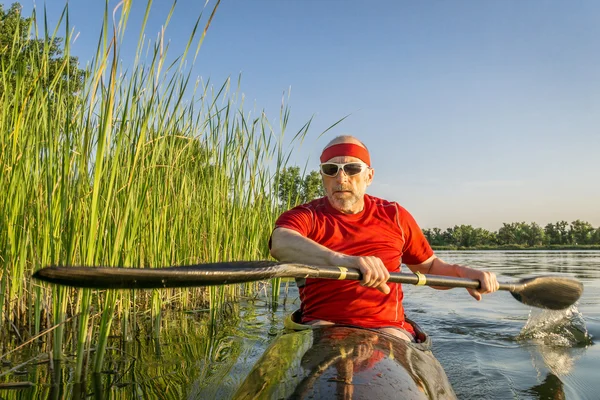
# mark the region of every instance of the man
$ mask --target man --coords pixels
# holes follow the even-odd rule
[[[323,198],[298,206],[282,214],[277,221],[271,239],[271,255],[280,261],[319,265],[341,266],[359,268],[364,278],[360,283],[354,281],[309,279],[299,284],[302,318],[304,324],[345,324],[380,329],[409,341],[414,340],[415,330],[404,318],[401,284],[387,283],[389,272],[398,272],[403,261],[413,272],[462,277],[479,280],[482,286],[477,290],[469,289],[470,294],[479,301],[482,294],[497,291],[498,283],[493,273],[480,271],[468,267],[449,264],[436,257],[419,227],[411,215],[395,202],[390,202],[366,194],[366,190],[373,180],[374,174],[368,150],[364,144],[353,136],[341,136],[332,140],[323,150],[320,169],[326,194]]]

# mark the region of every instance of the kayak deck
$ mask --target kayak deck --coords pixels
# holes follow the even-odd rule
[[[435,357],[421,345],[412,343],[378,331],[342,326],[327,326],[320,328],[284,334],[275,340],[269,347],[236,392],[235,399],[385,399],[393,398],[414,399],[454,399],[455,395],[443,369]]]

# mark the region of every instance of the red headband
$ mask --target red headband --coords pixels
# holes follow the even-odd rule
[[[359,145],[351,143],[343,143],[339,144],[333,145],[324,149],[322,154],[320,158],[321,163],[324,163],[333,158],[339,156],[350,156],[358,158],[370,167],[370,157],[369,153],[367,149]]]

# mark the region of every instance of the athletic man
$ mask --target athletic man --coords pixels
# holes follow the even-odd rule
[[[379,329],[408,340],[414,340],[414,329],[404,318],[401,284],[387,283],[389,272],[398,272],[402,262],[416,273],[463,277],[481,281],[481,289],[469,289],[470,294],[477,300],[484,294],[496,291],[499,285],[494,274],[458,265],[449,264],[436,257],[418,225],[410,214],[398,204],[367,195],[366,190],[373,180],[374,172],[366,146],[353,136],[341,136],[332,140],[323,150],[320,169],[326,196],[291,209],[280,216],[271,237],[271,255],[281,261],[318,265],[341,266],[359,268],[363,275],[363,281],[307,279],[299,284],[302,318],[304,324],[345,324]]]

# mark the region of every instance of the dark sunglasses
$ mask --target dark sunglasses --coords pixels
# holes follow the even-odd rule
[[[366,166],[364,163],[357,162],[345,163],[341,164],[328,162],[326,163],[320,164],[320,169],[323,175],[331,177],[336,177],[338,174],[340,169],[343,169],[344,173],[348,176],[352,176],[358,174],[364,170]]]

